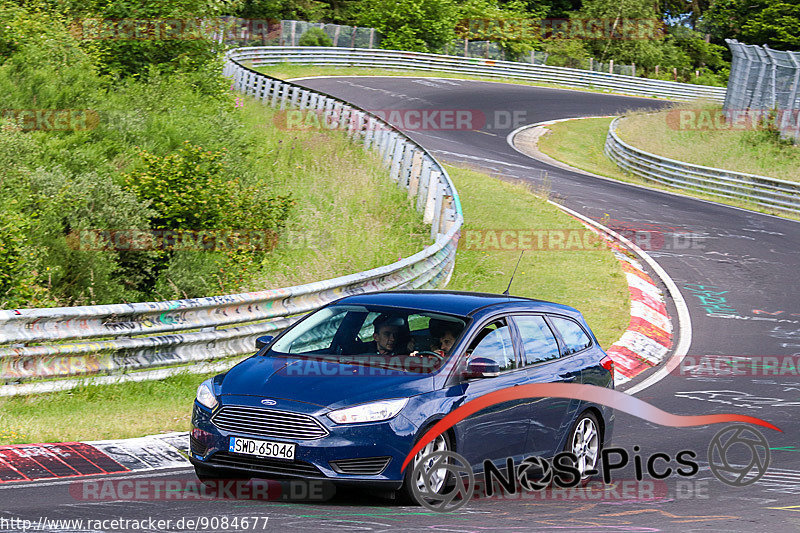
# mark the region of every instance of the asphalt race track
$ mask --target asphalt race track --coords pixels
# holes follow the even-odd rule
[[[658,100],[472,81],[377,77],[307,79],[302,84],[340,97],[368,109],[479,110],[487,120],[480,128],[412,131],[408,132],[442,161],[479,167],[496,174],[542,183],[545,173],[554,198],[568,207],[612,227],[656,229],[664,236],[664,245],[650,252],[677,284],[690,310],[693,336],[686,361],[710,361],[706,356],[756,357],[757,365],[745,364],[741,375],[675,372],[636,396],[674,414],[740,413],[762,418],[782,429],[783,433],[759,427],[769,443],[771,459],[767,472],[756,483],[740,488],[721,483],[708,467],[707,452],[711,438],[727,424],[688,428],[661,427],[622,413],[617,418],[613,445],[634,454],[635,445],[643,461],[659,451],[672,459],[682,450],[695,451],[700,468],[696,475],[655,480],[645,474],[645,492],[622,490],[635,475],[633,466],[614,472],[614,488],[602,499],[563,493],[541,498],[472,501],[454,513],[434,513],[422,507],[404,507],[371,494],[346,492],[325,501],[257,501],[231,498],[200,502],[166,498],[141,501],[122,501],[81,493],[81,480],[0,486],[0,531],[23,529],[2,523],[3,518],[29,519],[155,519],[260,517],[256,527],[213,526],[188,528],[202,531],[243,530],[293,531],[297,530],[497,532],[558,530],[595,532],[716,531],[795,531],[800,529],[800,429],[800,377],[797,369],[786,365],[800,354],[800,308],[795,280],[800,266],[800,223],[575,173],[541,163],[515,152],[505,141],[509,132],[521,125],[559,118],[615,114],[631,108],[659,106]],[[191,470],[117,476],[129,480],[193,480]],[[133,530],[109,526],[87,528],[85,524],[68,530]],[[748,458],[744,444],[737,444],[734,456]],[[181,529],[172,526],[140,529],[170,531]]]

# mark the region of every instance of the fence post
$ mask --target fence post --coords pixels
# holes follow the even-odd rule
[[[292,20],[291,23],[291,46],[297,46],[296,35],[296,22],[298,21]]]
[[[375,29],[374,28],[370,28],[370,31],[369,44],[368,48],[371,49],[373,48],[374,42]]]
[[[613,73],[613,69],[614,61],[612,58],[609,63],[609,73]]]

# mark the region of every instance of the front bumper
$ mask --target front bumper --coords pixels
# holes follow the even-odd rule
[[[412,447],[418,429],[400,414],[388,421],[357,424],[336,424],[327,418],[319,407],[299,402],[281,401],[281,409],[293,413],[301,413],[313,417],[325,427],[327,435],[314,439],[294,439],[243,432],[230,432],[217,427],[210,419],[222,406],[217,407],[213,412],[195,402],[193,411],[190,441],[190,462],[207,471],[219,471],[222,477],[236,473],[258,478],[283,479],[326,480],[339,485],[351,485],[396,490],[402,486],[404,473],[399,469]],[[232,436],[296,444],[294,460],[266,458],[230,452],[229,445]],[[238,397],[230,405],[257,407],[258,398]],[[354,471],[370,473],[345,473]]]

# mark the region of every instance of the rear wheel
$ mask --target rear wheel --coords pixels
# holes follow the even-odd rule
[[[596,473],[600,453],[602,445],[598,419],[594,413],[587,411],[579,416],[569,435],[564,451],[573,453],[577,458],[575,466],[580,473],[580,485],[586,485]]]
[[[446,433],[438,436],[417,453],[413,460],[406,468],[403,486],[398,493],[399,498],[403,503],[415,505],[419,504],[415,495],[414,488],[423,493],[427,492],[425,478],[429,478],[431,487],[435,493],[441,494],[451,480],[451,475],[446,469],[438,468],[433,471],[430,470],[434,460],[426,457],[435,452],[446,451],[453,451],[449,437]],[[413,476],[414,469],[423,461],[425,465],[417,476]]]

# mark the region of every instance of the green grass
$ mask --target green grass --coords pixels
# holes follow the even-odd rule
[[[294,172],[273,172],[270,184],[277,190],[291,191],[298,203],[288,222],[286,236],[253,272],[251,279],[238,286],[239,290],[259,290],[312,282],[358,272],[394,262],[399,258],[411,256],[430,243],[429,229],[423,226],[420,214],[408,208],[407,194],[386,177],[386,170],[381,164],[377,155],[347,140],[341,131],[287,131],[273,126],[279,121],[274,110],[253,101],[241,112],[246,127],[259,130],[261,139],[254,149],[253,159],[280,168],[291,168]]]
[[[317,176],[322,182],[299,176],[305,194],[315,196],[316,209],[297,220],[298,227],[312,228],[315,223],[335,229],[341,249],[330,247],[318,252],[304,248],[284,250],[275,264],[283,263],[269,286],[314,279],[341,267],[359,269],[371,261],[396,259],[392,254],[420,249],[396,244],[408,229],[416,231],[416,214],[409,206],[406,194],[386,179],[385,172],[374,168],[362,176],[364,161],[349,169],[347,180],[337,171],[344,162],[341,153],[352,149],[335,137],[326,137],[305,146],[298,137],[295,146],[314,151],[319,162],[303,161],[309,176]],[[209,376],[181,374],[162,381],[99,386],[87,386],[71,391],[25,397],[0,399],[0,444],[124,438],[188,429],[190,412],[197,385]],[[533,297],[568,304],[581,310],[604,348],[620,337],[630,319],[627,283],[618,263],[609,250],[599,245],[588,250],[550,251],[525,251],[511,290],[512,294]],[[468,169],[448,167],[463,204],[466,223],[463,231],[495,229],[534,229],[583,230],[583,226],[520,184],[508,183]],[[467,245],[465,236],[456,255],[456,267],[448,289],[503,293],[519,256],[518,250],[490,251]],[[260,109],[254,106],[252,120],[258,123]],[[359,250],[356,254],[370,257],[347,257],[347,250]],[[375,215],[380,209],[403,213],[383,213],[383,219]],[[287,138],[281,133],[267,130],[264,134]],[[411,235],[409,243],[422,238],[418,235]],[[354,209],[352,214],[339,209]],[[350,225],[367,223],[360,227]]]
[[[800,146],[778,141],[765,130],[731,129],[728,123],[716,119],[722,117],[722,106],[712,103],[684,103],[656,113],[636,112],[619,121],[618,134],[622,140],[640,149],[662,156],[699,165],[793,181],[800,181]]]
[[[597,89],[590,87],[575,87],[549,83],[524,80],[514,78],[479,76],[441,71],[428,71],[408,69],[388,69],[357,67],[341,67],[302,65],[297,65],[285,63],[274,65],[257,67],[255,70],[280,79],[290,79],[314,76],[389,76],[446,78],[496,82],[540,87],[566,89],[600,93],[611,93],[608,89]]]
[[[539,138],[538,147],[542,152],[559,161],[591,173],[625,182],[665,191],[676,192],[684,195],[788,218],[799,218],[794,215],[760,206],[754,203],[718,197],[701,192],[674,188],[646,180],[634,175],[626,173],[604,155],[603,150],[611,118],[589,118],[559,122],[546,127],[552,132]],[[623,138],[627,143],[639,146],[627,138]]]
[[[584,225],[556,208],[522,184],[501,181],[471,170],[447,167],[456,186],[464,209],[465,223],[456,257],[456,267],[448,289],[500,293],[505,290],[520,254],[520,250],[482,250],[482,243],[468,245],[469,231],[509,229],[536,230],[584,230]],[[577,308],[582,312],[603,347],[607,347],[620,338],[629,321],[629,298],[626,280],[618,262],[606,246],[598,244],[590,249],[574,250],[525,250],[511,289],[511,294],[563,303]]]

